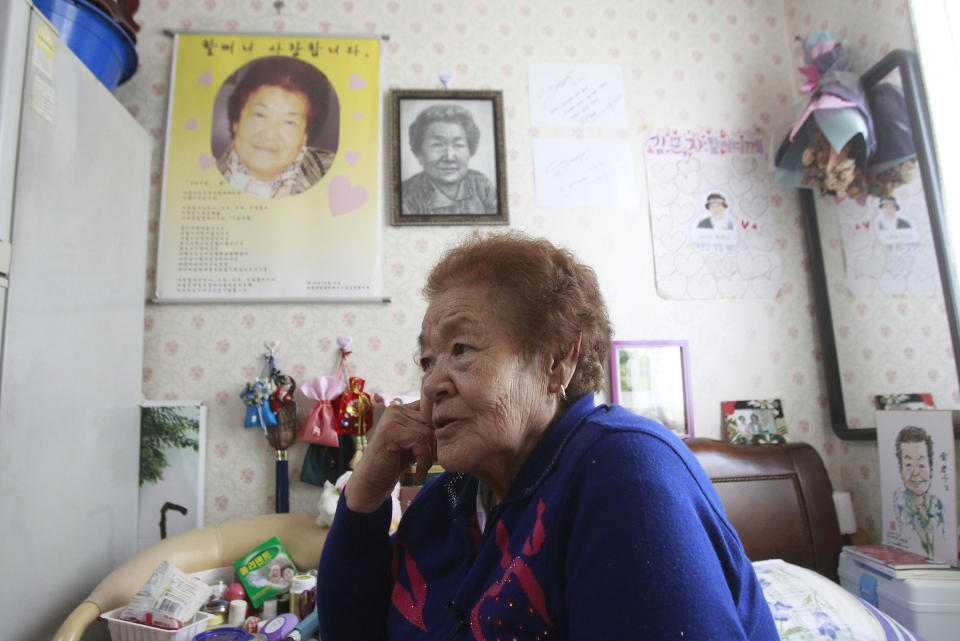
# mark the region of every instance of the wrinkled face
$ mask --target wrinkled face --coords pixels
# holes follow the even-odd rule
[[[233,129],[235,150],[253,177],[263,181],[271,181],[288,165],[295,159],[306,142],[307,117],[309,104],[307,98],[302,93],[289,91],[276,86],[263,85],[249,96]]]
[[[494,311],[483,285],[451,289],[433,298],[422,323],[420,361],[422,369],[421,404],[428,422],[432,421],[436,433],[438,462],[447,470],[469,473],[492,485],[502,478],[505,470],[517,471],[551,422],[554,409],[547,391],[547,368],[539,358],[527,363],[510,331]],[[507,474],[507,485],[513,479]]]
[[[466,133],[463,127],[457,123],[447,122],[436,122],[429,124],[426,130],[423,143],[417,157],[426,174],[436,183],[448,185],[457,185],[466,174],[470,157],[469,147]]]
[[[269,568],[268,573],[268,580],[272,582],[278,581],[281,577],[281,572],[278,566],[274,565]]]
[[[924,494],[930,487],[930,472],[927,454],[927,446],[925,442],[902,442],[901,447],[901,453],[900,472],[905,488],[915,495],[919,496]]]

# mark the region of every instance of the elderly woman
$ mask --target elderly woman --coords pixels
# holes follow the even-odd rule
[[[778,635],[755,574],[707,476],[682,442],[665,427],[615,406],[595,406],[593,396],[602,386],[610,338],[608,319],[593,271],[547,241],[510,234],[471,239],[447,254],[429,275],[425,290],[429,302],[420,333],[421,400],[385,409],[364,455],[343,491],[320,561],[318,583],[320,634],[322,639],[659,639],[776,640]],[[435,460],[447,470],[423,486],[390,537],[390,492],[403,470],[414,461],[421,476]]]
[[[480,132],[470,112],[462,106],[451,104],[436,104],[421,111],[409,128],[409,145],[424,170],[401,183],[402,214],[497,214],[497,199],[495,187],[485,175],[467,166],[478,148]]]
[[[326,77],[317,69],[305,61],[283,56],[258,58],[247,66],[241,79],[230,95],[227,107],[232,142],[220,156],[217,165],[224,177],[236,188],[246,193],[263,198],[278,198],[298,194],[308,189],[324,175],[333,163],[335,152],[311,146],[311,142],[324,123],[332,89]]]

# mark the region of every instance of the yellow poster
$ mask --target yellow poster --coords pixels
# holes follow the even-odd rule
[[[336,300],[376,299],[381,296],[379,156],[380,108],[379,71],[379,39],[231,34],[178,34],[175,40],[167,130],[158,251],[156,299],[162,301],[277,300],[301,299]]]

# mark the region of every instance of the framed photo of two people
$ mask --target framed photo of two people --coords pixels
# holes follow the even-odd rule
[[[502,91],[392,90],[391,95],[392,117],[392,167],[393,189],[392,224],[399,225],[508,224],[508,218],[502,107]]]

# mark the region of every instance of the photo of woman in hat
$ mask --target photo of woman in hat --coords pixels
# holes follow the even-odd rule
[[[878,240],[884,244],[917,243],[917,233],[911,220],[900,213],[901,208],[896,198],[893,195],[879,198],[877,204],[879,212],[873,219]]]
[[[730,213],[727,195],[719,191],[712,191],[705,197],[704,207],[707,211],[707,215],[696,218],[696,222],[691,232],[691,240],[698,245],[734,246],[737,241],[736,219]]]

